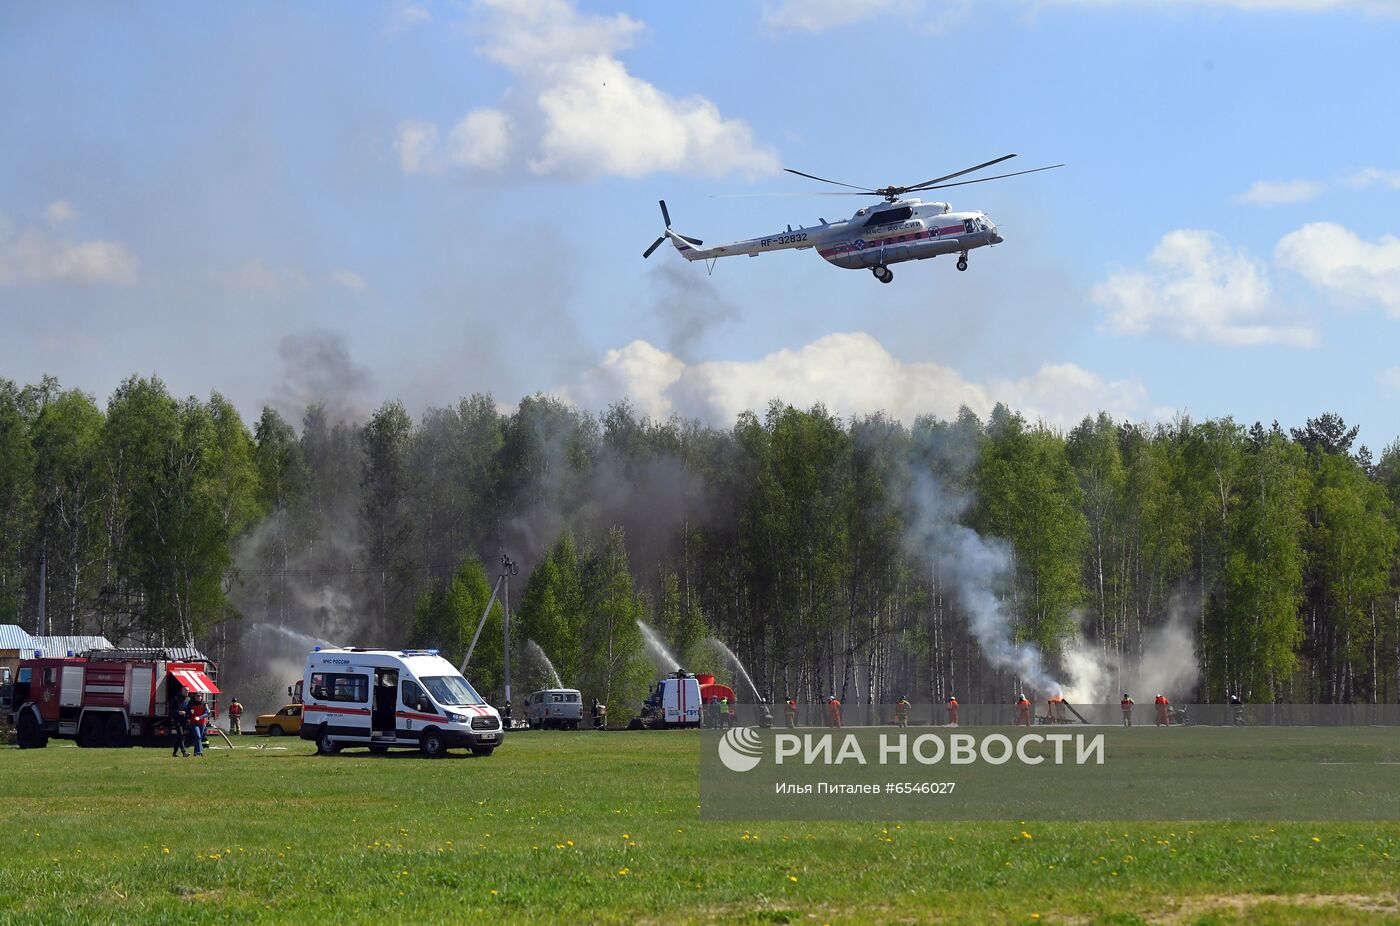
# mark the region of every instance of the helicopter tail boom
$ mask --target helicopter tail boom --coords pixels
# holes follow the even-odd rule
[[[700,239],[690,238],[668,228],[665,235],[670,239],[676,250],[689,260],[703,259],[705,252],[699,249],[703,243]]]

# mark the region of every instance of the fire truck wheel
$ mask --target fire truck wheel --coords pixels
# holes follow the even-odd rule
[[[341,749],[341,745],[335,741],[323,727],[318,733],[316,742],[318,754],[323,755],[335,755],[339,753]]]
[[[32,712],[26,710],[18,722],[17,733],[18,746],[23,749],[34,748],[46,748],[48,738],[41,729]]]
[[[82,719],[75,737],[75,743],[78,747],[89,748],[101,746],[101,730],[98,723],[100,718],[90,714]]]
[[[446,754],[446,742],[441,732],[430,728],[422,733],[420,739],[420,748],[423,754],[430,758],[440,758]]]
[[[129,733],[122,715],[114,713],[109,715],[105,732],[105,745],[110,748],[126,748],[129,744]]]

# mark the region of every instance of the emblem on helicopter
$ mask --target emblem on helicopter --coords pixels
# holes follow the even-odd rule
[[[975,179],[946,182],[1016,157],[1009,154],[969,168],[909,186],[861,187],[785,168],[791,174],[849,189],[820,195],[878,196],[886,202],[857,210],[852,218],[794,229],[790,225],[784,233],[705,248],[701,240],[674,232],[665,202],[659,202],[666,228],[643,254],[646,259],[668,239],[688,261],[704,260],[712,265],[718,258],[743,254],[751,256],[777,249],[814,248],[825,261],[843,269],[869,269],[879,282],[890,283],[894,276],[888,265],[957,253],[957,270],[967,271],[969,251],[1004,242],[995,224],[982,211],[954,212],[949,204],[905,197],[909,194],[977,183],[1058,168],[1061,164]],[[959,224],[939,226],[934,220],[936,216]],[[943,237],[943,232],[957,229],[956,237]]]

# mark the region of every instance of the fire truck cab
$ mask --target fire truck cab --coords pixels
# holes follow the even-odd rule
[[[389,650],[318,647],[308,654],[302,688],[302,739],[316,741],[318,753],[331,756],[347,745],[364,745],[377,754],[394,747],[413,747],[436,759],[452,747],[467,747],[477,756],[489,756],[505,739],[499,715],[457,670],[435,650]]]
[[[217,716],[213,697],[220,692],[210,675],[213,664],[169,661],[162,650],[132,650],[112,649],[62,657],[37,657],[20,662],[9,705],[20,748],[42,748],[50,737],[70,738],[83,747],[124,747],[135,741],[151,741],[169,734],[168,706],[181,690],[204,693],[212,716]]]

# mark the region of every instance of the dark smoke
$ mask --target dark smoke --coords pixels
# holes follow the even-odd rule
[[[694,272],[694,267],[673,262],[663,262],[650,274],[654,287],[660,292],[653,307],[663,327],[667,351],[688,362],[695,360],[695,351],[710,334],[727,324],[739,321],[743,314],[738,306],[724,298],[716,287],[704,276]]]
[[[284,336],[279,343],[278,352],[283,368],[283,382],[275,388],[269,403],[291,421],[297,421],[309,406],[323,404],[330,421],[353,420],[365,417],[368,411],[368,397],[375,380],[368,367],[352,360],[344,335],[333,330],[321,328],[304,330]]]

